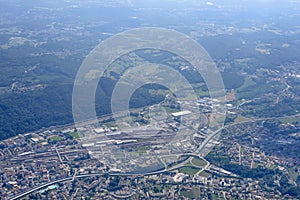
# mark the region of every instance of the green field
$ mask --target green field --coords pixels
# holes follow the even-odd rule
[[[147,146],[140,146],[137,148],[137,152],[143,154],[148,153],[146,152],[152,148],[148,146]]]
[[[239,116],[235,119],[235,123],[244,122],[245,121],[249,121],[249,118],[245,117],[241,115],[237,115]]]
[[[281,119],[279,120],[283,123],[288,123],[292,124],[296,123],[300,123],[300,118],[296,117],[292,117],[294,118],[287,118]]]
[[[200,188],[194,187],[193,186],[192,190],[184,190],[180,191],[180,194],[187,198],[192,199],[197,199],[201,198],[200,193]]]
[[[114,158],[122,159],[120,158],[125,158],[125,154],[123,153],[118,153],[114,155],[116,157]]]
[[[181,173],[184,173],[190,175],[194,175],[200,170],[194,167],[183,167],[179,169],[180,174]]]
[[[60,141],[64,139],[63,137],[59,136],[54,136],[50,138],[50,140],[55,141]]]
[[[163,108],[165,109],[167,113],[173,113],[181,111],[180,110],[180,109],[168,107],[169,106],[164,106]]]
[[[294,168],[288,168],[288,172],[290,177],[295,181],[296,181],[299,175],[297,172],[296,173]]]
[[[210,177],[211,174],[208,173],[204,171],[203,170],[200,174],[199,172],[199,176],[203,177],[207,177],[205,178]]]
[[[69,135],[74,139],[79,139],[80,138],[80,134],[77,132],[70,132]]]
[[[238,91],[244,90],[246,88],[252,86],[256,84],[252,79],[253,78],[247,77],[246,77],[244,82],[242,86],[239,88],[238,87]]]
[[[204,160],[197,158],[193,158],[191,161],[192,164],[196,166],[203,167],[208,164],[207,163],[205,160]]]

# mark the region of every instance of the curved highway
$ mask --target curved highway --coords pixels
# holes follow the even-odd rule
[[[256,119],[252,119],[244,121],[226,125],[217,130],[208,136],[199,147],[196,151],[196,153],[191,153],[183,155],[185,156],[189,156],[198,157],[202,159],[203,159],[199,154],[203,149],[219,132],[225,128],[239,124],[243,124],[243,123],[259,121],[263,120],[276,119],[280,119],[294,117],[300,117],[300,113],[295,115],[279,117],[263,118]],[[159,174],[177,169],[182,168],[186,162],[185,160],[184,162],[183,162],[168,169],[165,169],[153,172],[145,173],[98,173],[94,174],[80,175],[76,176],[76,178],[83,178],[97,176],[101,176],[107,174],[111,176],[147,176]],[[34,188],[10,198],[10,200],[16,200],[34,192],[41,189],[57,183],[73,180],[73,177],[69,177],[65,178],[53,181]],[[208,166],[203,167],[207,169]],[[180,156],[184,156],[182,155],[177,155]]]

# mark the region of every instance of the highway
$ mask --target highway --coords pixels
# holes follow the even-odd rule
[[[70,177],[69,177],[53,181],[41,185],[27,191],[10,198],[10,200],[16,200],[26,196],[32,193],[54,184],[55,184],[68,181],[71,181],[75,178],[72,176]],[[161,171],[153,172],[144,174],[128,173],[101,173],[82,175],[77,175],[76,178],[84,178],[98,176],[102,176],[106,174],[110,175],[111,176],[148,176],[162,173],[167,170],[163,170]]]
[[[265,118],[251,119],[244,121],[226,125],[217,130],[208,136],[199,147],[196,151],[196,153],[191,153],[183,155],[176,155],[179,156],[183,156],[198,157],[201,159],[203,159],[199,154],[212,139],[221,131],[226,128],[240,124],[259,121],[265,120],[276,119],[282,119],[286,118],[299,117],[300,115],[300,114],[296,114],[296,115],[277,117]],[[153,172],[143,173],[101,173],[82,175],[77,175],[76,178],[84,178],[96,176],[101,176],[106,174],[112,176],[147,176],[159,174],[166,172],[175,170],[184,167],[187,161],[190,161],[191,157],[185,161],[181,163],[170,168],[157,171]],[[47,183],[41,185],[27,191],[17,195],[11,198],[10,200],[16,200],[21,198],[34,192],[54,184],[74,180],[74,176],[70,176],[72,177],[69,177],[57,180]],[[202,169],[206,170],[209,165],[209,162],[207,162],[207,165]]]
[[[212,134],[208,135],[198,148],[196,151],[196,152],[200,154],[209,142],[221,131],[226,128],[240,124],[252,122],[263,121],[263,120],[278,119],[290,118],[295,117],[299,117],[300,115],[300,114],[296,114],[296,115],[287,116],[277,117],[263,118],[251,119],[244,121],[234,123],[226,125],[213,132]]]
[[[98,173],[82,175],[77,175],[76,178],[85,178],[90,177],[107,175],[112,176],[148,176],[160,174],[166,172],[175,170],[181,168],[185,166],[186,161],[184,162],[183,162],[170,168],[152,172],[144,173]],[[41,185],[24,192],[21,193],[9,199],[12,200],[16,200],[26,196],[32,193],[54,184],[69,181],[74,181],[75,177],[74,176],[70,176],[72,177],[69,177],[53,181]],[[201,159],[203,159],[203,158],[195,154],[186,154],[185,156],[197,157]],[[176,155],[179,156],[183,156],[181,155]]]

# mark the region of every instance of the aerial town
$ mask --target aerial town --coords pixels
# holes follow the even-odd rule
[[[10,200],[23,199],[221,199],[300,199],[300,50],[299,1],[293,0],[222,1],[176,0],[167,1],[113,0],[98,1],[60,0],[28,1],[13,0],[1,2],[0,11],[0,199]],[[223,80],[226,100],[212,96],[201,74],[197,74],[191,63],[179,55],[160,49],[140,49],[121,56],[111,64],[100,81],[95,98],[95,112],[98,117],[89,121],[74,122],[72,94],[77,72],[84,60],[98,44],[124,31],[145,27],[151,27],[174,30],[196,41],[209,54]],[[119,112],[111,114],[111,95],[113,88],[129,69],[142,64],[165,65],[179,72],[188,80],[198,99],[175,99],[170,88],[156,85],[141,87],[132,97],[129,112]],[[166,76],[172,74],[167,70],[155,73]],[[95,78],[99,73],[93,70],[89,78]],[[138,75],[129,80],[138,79]]]
[[[219,166],[218,159],[224,157],[228,158],[230,163],[253,169],[261,167],[278,170],[285,174],[289,174],[289,170],[300,170],[293,163],[275,156],[271,156],[255,146],[240,142],[242,140],[234,139],[234,134],[229,134],[230,131],[254,123],[250,121],[242,121],[236,124],[228,124],[215,131],[210,130],[207,120],[200,125],[198,129],[180,119],[186,116],[187,121],[192,122],[197,119],[192,112],[187,110],[181,111],[177,109],[169,110],[169,115],[163,120],[154,118],[160,115],[157,110],[148,113],[146,108],[131,111],[131,120],[121,114],[117,117],[122,120],[121,126],[126,126],[125,130],[117,125],[111,116],[100,117],[98,122],[83,123],[79,126],[69,125],[46,129],[21,135],[0,142],[0,153],[1,165],[0,172],[1,196],[5,199],[14,199],[23,198],[27,199],[51,197],[55,199],[80,199],[87,193],[95,198],[109,197],[115,199],[131,198],[136,199],[143,197],[148,198],[161,198],[168,197],[175,198],[183,195],[187,198],[210,198],[215,199],[248,198],[257,199],[282,197],[279,191],[275,192],[266,189],[257,178],[244,177]],[[204,118],[219,110],[220,102],[216,99],[204,98],[195,104],[205,109]],[[237,107],[226,103],[227,110],[231,115],[238,111]],[[211,146],[212,151],[208,156],[204,155],[205,150],[204,143]],[[216,133],[222,133],[222,140]],[[213,141],[206,142],[207,137]],[[184,133],[183,137],[176,137]],[[82,134],[89,133],[87,137]],[[164,106],[169,106],[165,101]],[[255,143],[253,138],[251,144]],[[280,184],[278,179],[276,184]]]

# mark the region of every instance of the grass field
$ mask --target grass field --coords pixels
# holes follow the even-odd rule
[[[74,139],[79,139],[80,138],[80,134],[77,132],[70,132],[69,135]]]
[[[212,175],[204,171],[203,170],[200,174],[199,172],[199,176],[203,177],[207,177],[206,178],[211,176]]]
[[[288,168],[288,172],[290,177],[295,181],[297,180],[297,178],[299,175],[297,172],[296,173],[294,168]]]
[[[63,137],[59,136],[54,136],[50,138],[51,140],[56,141],[60,141],[64,139]]]
[[[137,152],[140,153],[144,154],[148,152],[147,151],[151,149],[151,147],[147,146],[140,146],[137,148]]]
[[[238,87],[238,91],[240,91],[250,86],[252,86],[256,84],[252,79],[253,78],[247,77],[246,76],[244,84],[239,88]]]
[[[279,120],[283,123],[290,123],[291,124],[296,123],[300,123],[300,118],[298,117],[294,117],[292,118],[287,118],[281,119]]]
[[[179,169],[180,174],[181,173],[184,173],[190,175],[195,175],[199,170],[199,169],[192,167],[183,167]]]
[[[247,121],[250,119],[241,115],[237,115],[239,116],[235,119],[235,123],[244,122],[242,121]]]
[[[118,153],[114,155],[115,157],[119,159],[124,158],[125,158],[125,154],[123,153]]]
[[[196,166],[203,167],[208,164],[207,163],[205,160],[204,160],[197,158],[193,158],[191,161],[192,164]]]
[[[192,190],[186,190],[180,191],[180,195],[181,195],[189,199],[197,199],[201,198],[200,195],[200,188],[194,187],[193,186]]]

